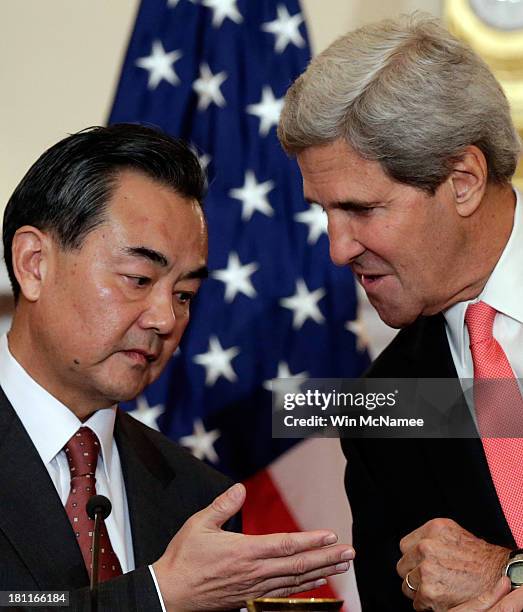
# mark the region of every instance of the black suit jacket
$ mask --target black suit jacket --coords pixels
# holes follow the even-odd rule
[[[114,434],[120,455],[128,502],[136,570],[99,586],[99,612],[139,611],[160,612],[161,608],[148,566],[160,557],[173,536],[190,516],[207,505],[231,484],[228,479],[196,459],[185,450],[118,409]],[[0,590],[65,590],[70,592],[71,611],[89,611],[88,575],[77,543],[64,508],[48,473],[27,433],[5,395],[0,388]],[[239,527],[239,520],[234,520],[227,527]],[[46,427],[45,415],[42,415],[42,427]]]
[[[509,547],[516,547],[497,498],[480,439],[360,439],[341,441],[347,461],[345,484],[353,515],[353,541],[356,551],[355,570],[364,612],[399,612],[412,610],[412,603],[401,593],[401,580],[397,575],[395,567],[400,557],[399,542],[402,537],[431,519],[439,517],[451,518],[475,535],[493,543]],[[366,376],[378,378],[457,378],[447,339],[443,315],[422,318],[400,332],[369,369]]]

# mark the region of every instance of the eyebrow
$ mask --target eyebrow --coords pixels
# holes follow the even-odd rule
[[[162,267],[166,267],[169,263],[168,258],[160,252],[146,247],[125,247],[123,250],[124,254],[136,257],[144,258]],[[206,279],[209,275],[209,271],[207,266],[203,265],[196,269],[185,274],[181,278],[182,280],[189,279]]]
[[[125,247],[123,250],[124,254],[136,257],[144,258],[162,267],[166,267],[169,263],[167,257],[160,252],[146,247],[141,246],[139,247]]]
[[[337,207],[343,207],[364,208],[368,207],[373,206],[379,203],[378,201],[369,201],[347,200],[337,201],[332,203],[332,206]],[[304,197],[306,202],[311,205],[318,205],[324,208],[324,206],[315,200],[307,197]]]
[[[207,266],[201,266],[201,267],[193,271],[189,272],[186,274],[182,275],[181,280],[190,279],[206,279],[209,275],[209,271]]]

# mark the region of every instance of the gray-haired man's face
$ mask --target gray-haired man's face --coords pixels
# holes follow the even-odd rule
[[[310,147],[297,156],[303,179],[304,195],[308,201],[319,203],[328,215],[328,228],[331,258],[335,264],[350,266],[382,320],[393,327],[405,327],[421,314],[428,315],[441,311],[457,301],[466,284],[466,271],[456,265],[463,242],[463,231],[460,218],[456,211],[451,187],[446,182],[442,184],[433,197],[418,189],[396,182],[386,175],[379,163],[362,159],[345,141],[339,140],[326,145]]]

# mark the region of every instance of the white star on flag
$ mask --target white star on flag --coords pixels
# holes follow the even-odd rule
[[[192,435],[185,436],[179,439],[179,443],[183,446],[190,449],[192,454],[197,458],[201,460],[206,459],[212,463],[218,463],[219,458],[214,448],[214,443],[221,435],[220,431],[216,429],[208,432],[206,431],[201,419],[196,419],[194,423],[193,431]]]
[[[249,277],[260,267],[257,263],[252,263],[242,266],[238,254],[234,252],[230,252],[228,259],[227,268],[214,271],[211,276],[221,281],[226,284],[225,297],[225,301],[229,303],[233,301],[239,291],[248,297],[252,298],[256,297],[257,293]]]
[[[308,237],[307,241],[309,245],[314,245],[323,233],[327,234],[328,222],[327,216],[319,205],[313,204],[306,210],[294,215],[294,219],[297,221],[308,225]]]
[[[281,360],[278,365],[278,371],[275,379],[285,379],[285,381],[276,385],[276,390],[273,390],[273,379],[271,379],[264,381],[263,386],[265,389],[273,393],[273,407],[279,409],[283,408],[284,396],[288,393],[299,393],[302,391],[301,386],[304,381],[309,377],[309,373],[306,370],[297,374],[291,374],[288,364]]]
[[[162,404],[158,404],[154,406],[150,406],[146,397],[143,393],[136,400],[136,409],[129,411],[129,415],[146,425],[158,431],[157,419],[164,413],[166,407]]]
[[[212,159],[210,155],[206,153],[202,153],[204,154],[197,154],[197,157],[200,164],[201,168],[205,171],[207,168]]]
[[[366,327],[364,323],[364,319],[361,315],[360,308],[358,308],[358,313],[356,319],[345,323],[345,328],[356,336],[356,347],[359,352],[365,351],[369,345],[369,339]]]
[[[296,283],[296,293],[290,297],[280,299],[280,305],[293,311],[293,328],[297,330],[301,329],[305,321],[309,318],[313,319],[317,323],[323,323],[325,319],[318,306],[318,302],[325,296],[325,290],[320,288],[310,293],[303,279],[298,279]]]
[[[229,196],[242,202],[242,220],[246,221],[250,220],[255,211],[259,211],[267,216],[271,216],[275,213],[266,196],[274,187],[274,182],[270,180],[262,183],[258,183],[255,175],[252,170],[247,170],[245,174],[244,185],[240,188],[234,188],[229,191]]]
[[[167,53],[164,48],[160,40],[153,41],[151,55],[137,59],[135,63],[139,67],[149,71],[148,89],[154,90],[163,79],[173,85],[177,85],[180,81],[172,65],[182,57],[182,53],[176,50]]]
[[[283,97],[278,99],[275,98],[272,89],[268,86],[264,86],[262,92],[262,98],[260,103],[248,105],[246,109],[249,114],[255,115],[260,119],[259,132],[260,136],[266,136],[273,125],[277,125],[279,120],[284,101]]]
[[[221,26],[225,18],[228,18],[238,24],[242,22],[243,18],[236,5],[237,0],[203,0],[202,4],[207,7],[213,9],[213,14],[212,25],[217,28]]]
[[[200,354],[194,356],[193,361],[198,364],[203,366],[206,371],[206,375],[205,386],[213,386],[219,377],[221,376],[230,382],[236,382],[237,376],[230,362],[240,353],[239,347],[234,347],[224,350],[216,336],[212,335],[209,340],[209,348],[208,352]]]
[[[278,16],[276,20],[262,24],[262,30],[269,32],[275,35],[275,51],[280,54],[286,49],[287,45],[291,43],[300,48],[305,46],[305,42],[299,31],[299,27],[303,20],[301,13],[297,13],[291,17],[285,5],[278,5],[277,10]]]
[[[192,151],[198,159],[199,162],[202,169],[205,171],[212,159],[212,158],[209,154],[202,152],[198,149],[196,145],[192,144],[190,147]]]
[[[213,103],[220,107],[224,107],[226,102],[221,92],[220,87],[227,78],[227,74],[225,71],[215,74],[212,73],[207,63],[203,62],[200,66],[200,75],[198,79],[193,82],[193,88],[196,92],[198,96],[198,110],[206,110],[211,103]]]

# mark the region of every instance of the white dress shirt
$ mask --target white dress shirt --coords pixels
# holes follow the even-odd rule
[[[0,385],[26,430],[50,475],[51,479],[64,506],[69,494],[71,477],[64,447],[81,426],[89,427],[98,437],[100,444],[100,452],[96,469],[96,492],[109,498],[112,504],[112,511],[105,522],[114,551],[118,558],[124,573],[134,569],[134,558],[126,494],[118,450],[113,438],[113,432],[116,413],[116,406],[96,411],[87,421],[83,422],[64,405],[51,395],[32,378],[13,357],[8,348],[7,335],[0,337]]]
[[[95,473],[96,481],[96,492],[109,498],[112,504],[112,512],[105,521],[113,549],[120,562],[123,574],[135,569],[132,538],[127,500],[119,453],[113,437],[114,426],[116,414],[116,406],[98,410],[91,415],[85,422],[80,421],[68,408],[45,390],[27,373],[10,353],[7,337],[4,333],[0,338],[0,385],[26,430],[42,460],[64,506],[69,495],[71,478],[68,462],[63,448],[80,427],[85,426],[90,428],[97,436],[100,442],[100,452]],[[156,587],[163,612],[165,608],[152,566],[149,567]]]
[[[455,304],[444,312],[447,336],[451,353],[459,379],[473,379],[474,370],[471,352],[469,346],[469,336],[465,321],[465,314],[468,304],[482,301],[493,307],[498,313],[494,319],[493,335],[502,347],[517,378],[523,379],[523,216],[521,195],[516,191],[516,202],[512,232],[502,254],[480,295],[475,299]]]

